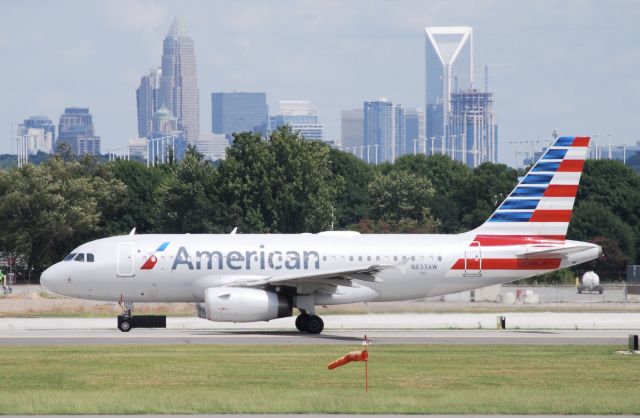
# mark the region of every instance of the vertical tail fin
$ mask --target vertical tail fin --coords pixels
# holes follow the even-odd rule
[[[532,240],[565,240],[581,175],[588,150],[589,137],[559,137],[555,142],[541,157],[486,222],[472,232],[483,241],[518,242],[528,242]]]

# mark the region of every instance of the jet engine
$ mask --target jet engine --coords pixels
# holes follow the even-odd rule
[[[204,304],[198,304],[198,316],[202,317],[202,309],[204,305],[205,318],[212,321],[225,322],[243,322],[266,321],[278,318],[292,316],[292,302],[291,297],[273,292],[259,289],[224,287],[215,287],[204,290],[205,300]]]

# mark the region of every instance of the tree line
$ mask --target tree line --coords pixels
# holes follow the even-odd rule
[[[456,233],[475,228],[485,221],[516,184],[519,172],[504,165],[486,163],[472,170],[444,156],[405,155],[391,164],[369,165],[350,154],[339,151],[319,142],[305,140],[286,126],[264,138],[252,133],[236,134],[224,160],[213,164],[204,160],[195,149],[188,149],[182,161],[151,167],[140,162],[120,160],[101,164],[94,158],[75,159],[65,152],[36,165],[0,170],[0,251],[6,256],[14,253],[28,270],[39,271],[54,263],[79,244],[96,238],[126,234],[135,226],[138,233],[228,233],[237,226],[239,233],[293,233],[348,229],[368,233]],[[640,176],[617,161],[587,161],[568,234],[568,238],[595,242],[603,246],[606,256],[594,267],[606,278],[617,279],[623,276],[626,263],[634,263],[640,254]]]

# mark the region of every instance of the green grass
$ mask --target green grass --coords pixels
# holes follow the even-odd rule
[[[518,414],[640,414],[640,356],[625,356],[614,354],[619,347],[595,346],[421,346],[371,346],[370,351],[370,389],[366,394],[363,387],[364,363],[350,364],[332,371],[326,369],[327,363],[359,346],[119,346],[3,347],[0,363],[0,414],[264,413],[415,413]]]

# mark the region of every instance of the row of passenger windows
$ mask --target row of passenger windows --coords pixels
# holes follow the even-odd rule
[[[63,260],[64,261],[72,261],[85,262],[85,257],[87,262],[94,262],[94,255],[91,253],[86,253],[86,258],[84,253],[70,253],[70,254],[66,256]]]
[[[375,258],[375,261],[398,261],[400,260],[404,261],[408,259],[412,261],[416,261],[416,256],[378,256],[354,256],[348,256],[348,261],[373,261]],[[347,257],[346,256],[323,256],[322,260],[326,262],[331,258],[331,261],[346,261]],[[436,257],[438,261],[442,261],[442,256],[428,256],[429,260],[433,262]],[[420,261],[425,261],[425,256],[419,256]],[[258,262],[258,256],[254,255],[253,260]],[[190,256],[185,259],[192,262],[192,257]],[[311,257],[307,255],[304,259],[308,261]],[[147,260],[148,256],[142,256],[143,260]],[[288,259],[294,259],[290,256],[284,256]],[[161,256],[160,259],[164,260],[165,256]],[[168,257],[173,261],[174,256]],[[215,255],[212,259],[218,259]],[[89,260],[93,262],[93,259]],[[92,256],[91,254],[87,254]]]

